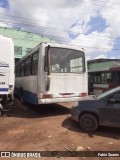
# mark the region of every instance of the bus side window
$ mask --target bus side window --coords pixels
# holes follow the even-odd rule
[[[18,75],[18,71],[17,73],[18,69],[18,66],[16,66],[15,69],[15,75],[17,78]]]
[[[20,77],[20,63],[18,66],[17,77]]]
[[[25,69],[26,67],[25,72],[25,76],[28,76],[29,74],[29,62],[28,64],[29,60],[28,57],[25,62],[25,67],[26,65]]]
[[[24,60],[21,64],[21,69],[20,70],[21,72],[20,73],[21,77],[24,76],[25,66],[25,62]]]
[[[29,75],[31,75],[31,71],[32,63],[32,57],[29,57],[28,64],[28,71]]]
[[[36,75],[37,74],[38,66],[38,52],[34,54],[33,53],[32,60],[32,75]]]
[[[20,76],[20,64],[18,64],[15,68],[15,76],[18,77]]]

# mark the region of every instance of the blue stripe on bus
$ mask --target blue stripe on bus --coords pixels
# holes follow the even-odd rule
[[[20,93],[20,89],[15,87],[14,93],[16,96],[21,97],[21,95],[25,102],[26,102],[34,104],[38,104],[37,94],[32,93],[28,91],[22,90],[22,96]]]
[[[0,88],[0,91],[3,92],[5,91],[6,93],[8,90],[8,88]]]

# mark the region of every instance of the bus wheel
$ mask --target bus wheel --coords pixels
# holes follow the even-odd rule
[[[80,118],[79,122],[82,129],[86,132],[94,132],[96,129],[97,131],[97,129],[99,125],[97,118],[93,115],[88,113],[84,113],[86,114],[83,114]]]

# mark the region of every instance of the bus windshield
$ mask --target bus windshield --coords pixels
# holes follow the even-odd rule
[[[85,72],[85,57],[83,52],[81,51],[74,50],[72,49],[60,48],[54,47],[50,47],[50,72],[53,73],[76,73]]]

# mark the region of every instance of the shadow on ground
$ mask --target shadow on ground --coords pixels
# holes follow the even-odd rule
[[[27,103],[23,105],[22,105],[18,99],[15,99],[14,106],[11,112],[8,113],[8,116],[13,117],[28,118],[39,118],[53,116],[61,115],[70,114],[70,109],[64,106],[57,104],[45,104],[39,105],[35,106],[37,105],[32,105]]]
[[[101,126],[103,127],[99,127],[99,129],[93,133],[86,133],[90,138],[94,138],[95,135],[98,136],[106,137],[117,139],[119,140],[120,138],[120,128],[105,127]],[[83,133],[84,133],[77,122],[73,121],[71,117],[69,117],[65,119],[62,124],[63,127],[68,129],[69,130],[76,132]]]

